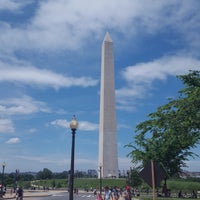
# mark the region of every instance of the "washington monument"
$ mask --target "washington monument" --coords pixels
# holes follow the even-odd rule
[[[118,178],[118,161],[117,144],[116,121],[116,115],[115,94],[114,71],[114,63],[113,46],[113,42],[109,34],[110,33],[106,33],[102,46],[101,68],[101,72],[100,105],[100,115],[99,138],[99,156],[98,165],[101,170],[98,175],[100,179],[100,172],[102,178],[110,177],[114,177]]]

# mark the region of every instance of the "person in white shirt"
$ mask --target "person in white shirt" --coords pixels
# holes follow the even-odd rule
[[[112,192],[111,191],[107,185],[104,189],[104,200],[113,200]]]

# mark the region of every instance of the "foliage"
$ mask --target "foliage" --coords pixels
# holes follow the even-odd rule
[[[31,181],[20,181],[19,184],[21,186],[24,188],[28,189],[31,188]]]
[[[33,186],[34,184],[36,188],[45,188],[43,187],[48,188],[66,188],[67,186],[67,179],[51,179],[47,180],[36,180],[32,182]]]
[[[191,192],[192,190],[199,191],[200,189],[200,182],[195,182],[191,181],[188,179],[177,179],[171,180],[171,179],[167,181],[167,187],[173,192],[177,192],[180,190],[188,192]],[[95,189],[93,188],[99,189],[99,186],[100,180],[96,178],[83,178],[79,179],[79,178],[74,180],[74,187],[79,189],[86,190],[90,190],[91,188]],[[38,180],[31,183],[41,188],[46,187],[52,188],[52,186],[55,186],[55,188],[67,188],[67,183],[66,179],[56,179],[52,180]],[[104,179],[102,181],[103,183],[103,187],[107,186],[112,187],[116,186],[123,189],[126,185],[126,179]],[[151,189],[150,188],[147,184],[143,183],[142,184],[139,188],[145,192],[147,188]],[[28,183],[24,182],[23,181],[23,186],[28,185]],[[161,192],[163,183],[161,183],[161,185],[159,189]]]
[[[77,188],[85,190],[89,190],[92,188],[99,188],[99,186],[100,180],[96,178],[75,178],[74,181],[74,187]],[[55,186],[55,188],[66,188],[67,186],[67,180],[65,179],[56,179],[52,180],[35,180],[33,184],[41,187],[45,186],[46,187],[52,188],[52,186]],[[115,187],[113,186],[115,186],[124,188],[126,184],[126,180],[124,179],[102,179],[102,187],[109,186]]]
[[[185,181],[195,182],[199,182],[200,184],[200,177],[188,177]]]
[[[200,189],[200,183],[196,182],[187,181],[180,179],[178,180],[168,180],[167,183],[167,187],[172,191],[179,191],[181,190],[185,192],[192,192],[193,190],[195,191],[199,191]]]
[[[36,177],[38,178],[36,179],[51,179],[53,175],[53,173],[51,172],[52,171],[46,168],[44,168],[43,171],[38,172]]]
[[[52,186],[54,188],[60,189],[58,188],[63,188],[67,190],[67,179],[47,179],[49,180],[44,180],[24,181],[20,181],[18,182],[18,186],[22,186],[24,189],[28,189],[33,188],[33,184],[37,189],[50,188],[51,190]],[[189,192],[193,191],[191,190],[200,191],[200,182],[199,178],[189,178],[185,179],[171,179],[167,181],[167,186],[172,192],[176,192],[180,190],[188,192]],[[75,178],[74,181],[75,181],[74,186],[76,188],[84,190],[89,190],[93,188],[99,189],[100,180],[97,178]],[[102,179],[102,185],[103,187],[107,186],[112,187],[116,186],[123,189],[126,185],[127,183],[127,179],[123,178],[119,178],[121,179]],[[147,184],[143,183],[139,186],[137,188],[145,194],[148,189],[150,192],[150,188]],[[161,187],[163,184],[160,185],[159,191],[163,190],[162,189]],[[135,177],[135,173],[133,169],[133,173]],[[11,184],[10,187],[14,187]]]
[[[91,188],[97,188],[98,190],[100,183],[100,179],[94,178],[85,178],[83,179],[75,179],[74,186],[77,188],[88,190]],[[112,187],[116,186],[122,188],[124,188],[126,184],[126,179],[102,179],[102,187],[108,186]]]
[[[53,173],[53,178],[56,179],[66,179],[68,176],[68,172],[66,171],[64,171],[60,173]]]
[[[13,172],[9,174],[5,174],[4,177],[4,181],[7,186],[10,186],[15,187],[18,182],[30,181],[34,180],[34,176],[32,174],[28,173],[19,173],[21,174],[13,173]],[[2,176],[0,176],[0,179],[2,179]]]
[[[16,184],[19,185],[23,182],[27,181],[31,182],[31,181],[39,179],[39,180],[54,179],[65,179],[65,183],[68,178],[68,171],[58,172],[52,173],[50,169],[44,168],[43,170],[36,173],[32,172],[27,172],[23,173],[22,171],[20,174],[19,170],[16,170],[16,172],[12,172],[8,174],[4,174],[4,183],[8,186],[12,187],[16,187]],[[76,177],[84,177],[84,172],[79,172],[76,171],[74,175]],[[62,187],[66,186],[66,183],[64,184],[56,183],[56,186],[54,187]],[[0,180],[2,180],[2,175],[0,172]],[[49,187],[51,187],[50,185]]]
[[[181,171],[181,167],[186,166],[185,162],[191,155],[192,157],[199,156],[191,152],[191,148],[194,148],[199,143],[200,137],[200,71],[190,71],[189,74],[178,76],[185,86],[185,88],[179,91],[179,95],[177,99],[169,99],[169,102],[165,105],[158,107],[156,112],[152,113],[148,115],[149,119],[145,121],[138,124],[136,128],[135,144],[133,142],[125,146],[133,148],[133,150],[127,155],[132,158],[132,162],[136,163],[140,163],[143,168],[148,161],[153,160],[157,162],[162,164],[170,176],[174,175]]]
[[[139,171],[136,169],[131,169],[128,174],[128,179],[127,184],[133,187],[137,187],[141,185],[142,183],[142,181],[139,175]]]

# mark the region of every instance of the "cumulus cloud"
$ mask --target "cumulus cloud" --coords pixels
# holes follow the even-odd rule
[[[11,120],[9,119],[0,119],[0,133],[13,133],[15,129],[14,130],[14,126]],[[1,106],[0,108],[1,110]]]
[[[79,129],[85,131],[93,131],[98,130],[99,126],[100,125],[96,124],[90,122],[84,121],[80,121],[79,124]]]
[[[20,139],[16,137],[17,138],[11,138],[5,143],[9,144],[13,144],[21,142],[20,141]]]
[[[158,59],[149,62],[143,63],[139,63],[133,66],[126,67],[121,73],[122,76],[127,83],[127,87],[121,88],[116,90],[117,102],[118,109],[126,110],[130,110],[134,109],[133,103],[139,99],[141,99],[148,95],[150,90],[152,89],[153,84],[155,80],[165,81],[169,76],[173,76],[185,74],[189,72],[189,70],[199,70],[200,60],[193,58],[189,57],[177,56],[165,56]]]
[[[50,112],[50,110],[46,105],[44,102],[39,101],[35,100],[29,96],[24,95],[23,97],[17,98],[1,99],[0,102],[0,112],[2,116],[11,115],[17,115],[21,114],[25,115],[34,113],[39,112]]]
[[[150,84],[155,80],[164,80],[170,75],[174,76],[183,74],[188,73],[188,70],[191,69],[198,70],[200,65],[200,60],[195,59],[195,58],[179,56],[164,56],[164,57],[151,61],[152,62],[141,63],[135,64],[137,65],[127,67],[122,73],[122,76],[130,83],[141,84],[139,83],[146,84]]]
[[[33,86],[35,85],[41,87],[52,87],[56,89],[58,89],[62,87],[70,87],[74,86],[83,87],[95,86],[98,82],[98,80],[93,79],[89,77],[81,77],[77,78],[73,77],[68,77],[61,74],[56,73],[49,70],[44,69],[40,69],[33,67],[26,66],[24,67],[17,67],[19,66],[12,67],[0,62],[0,64],[4,66],[5,67],[0,67],[0,82],[10,82],[14,83],[17,82]]]
[[[32,0],[23,0],[19,1],[13,0],[1,0],[0,3],[0,10],[9,11],[13,11],[11,12],[16,11],[18,11],[22,8],[28,4],[32,2]]]
[[[166,81],[168,77],[187,72],[190,69],[199,69],[199,60],[186,56],[181,56],[184,52],[193,56],[199,57],[200,36],[199,32],[200,6],[199,2],[195,0],[169,1],[139,0],[125,0],[121,1],[111,0],[103,0],[99,1],[87,0],[82,1],[78,0],[53,0],[37,1],[37,3],[33,0],[0,0],[0,10],[6,13],[19,14],[17,22],[10,19],[0,19],[0,82],[3,88],[8,85],[15,85],[12,92],[16,93],[22,93],[20,89],[25,86],[30,86],[36,88],[53,88],[57,90],[61,88],[67,88],[75,86],[82,87],[97,86],[98,80],[88,77],[75,77],[71,76],[73,68],[70,69],[70,76],[53,71],[53,66],[43,66],[42,63],[49,65],[52,59],[45,61],[41,61],[40,57],[46,59],[45,55],[49,58],[53,55],[67,54],[68,59],[73,52],[81,49],[84,55],[89,52],[93,51],[93,49],[88,50],[85,46],[94,45],[98,44],[107,30],[112,32],[113,41],[125,51],[131,52],[132,49],[124,49],[120,44],[134,43],[147,37],[154,40],[157,37],[173,34],[167,37],[167,43],[176,48],[172,50],[173,52],[166,52],[168,48],[165,49],[165,54],[172,54],[175,50],[179,56],[164,56],[151,61],[131,65],[132,60],[129,60],[130,66],[125,68],[121,73],[120,82],[122,77],[125,81],[124,87],[116,89],[117,104],[117,108],[130,111],[134,108],[136,102],[144,98],[152,91],[155,81]],[[11,92],[1,97],[0,106],[0,116],[7,119],[0,119],[0,133],[11,133],[15,131],[15,127],[9,117],[13,115],[17,115],[22,114],[26,115],[41,112],[52,112],[44,102],[36,100],[28,96],[23,96],[20,98],[6,98]],[[34,157],[30,156],[20,158],[29,160],[29,170],[32,167],[33,161],[37,162],[37,166],[44,167],[40,163],[52,163],[53,167],[57,163],[65,162],[64,167],[66,164],[66,160],[58,158],[57,154],[54,160],[49,157]],[[79,121],[79,129],[86,131],[96,131],[100,125],[85,121]],[[51,122],[51,125],[69,129],[69,123],[67,120],[59,119]],[[127,168],[130,164],[128,159],[119,158],[121,168]],[[96,164],[96,160],[85,160],[83,159],[79,162],[82,167],[83,163]],[[25,5],[33,3],[30,13],[25,12]],[[19,141],[17,138],[11,138],[10,143]],[[36,95],[36,90],[32,93],[31,89],[29,95]],[[28,63],[24,63],[26,59],[30,59]],[[57,66],[63,61],[58,60]],[[84,73],[90,73],[87,68]],[[39,55],[35,60],[34,55]],[[21,167],[21,160],[18,165]],[[92,54],[90,59],[94,59]],[[36,67],[31,63],[36,63]],[[63,58],[60,55],[58,59]]]
[[[98,130],[99,126],[98,124],[93,123],[85,121],[78,121],[79,125],[78,124],[78,129],[84,131],[91,131]],[[69,123],[67,120],[59,119],[57,120],[53,121],[52,120],[51,125],[63,127],[61,128],[69,128],[70,121]]]
[[[66,120],[62,119],[58,119],[53,121],[52,120],[51,125],[56,126],[58,126],[64,128],[68,128],[69,126],[69,122]]]
[[[127,37],[133,36],[144,29],[146,30],[144,34],[155,34],[165,28],[174,30],[181,35],[188,45],[197,46],[196,42],[192,42],[195,37],[195,41],[199,41],[199,35],[195,33],[199,28],[199,23],[198,23],[200,15],[198,11],[199,7],[199,3],[193,0],[189,1],[185,0],[179,1],[168,1],[156,2],[152,0],[147,1],[145,0],[128,0],[118,1],[112,0],[108,1],[104,0],[97,2],[89,0],[82,2],[78,0],[69,0],[71,1],[60,0],[54,1],[52,0],[40,1],[34,17],[30,19],[30,23],[24,24],[23,28],[14,28],[9,24],[2,24],[0,40],[2,48],[2,51],[8,51],[9,48],[12,51],[20,50],[21,48],[25,49],[34,48],[40,50],[51,50],[65,49],[72,50],[81,48],[92,37],[95,39],[100,37],[105,31],[105,29],[114,29]],[[115,12],[120,9],[120,12]]]

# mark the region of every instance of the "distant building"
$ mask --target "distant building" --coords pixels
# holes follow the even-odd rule
[[[200,172],[194,172],[188,171],[184,171],[179,175],[183,178],[191,177],[200,178]]]
[[[97,175],[97,170],[91,169],[90,168],[87,172],[88,176],[97,177],[98,173]]]

